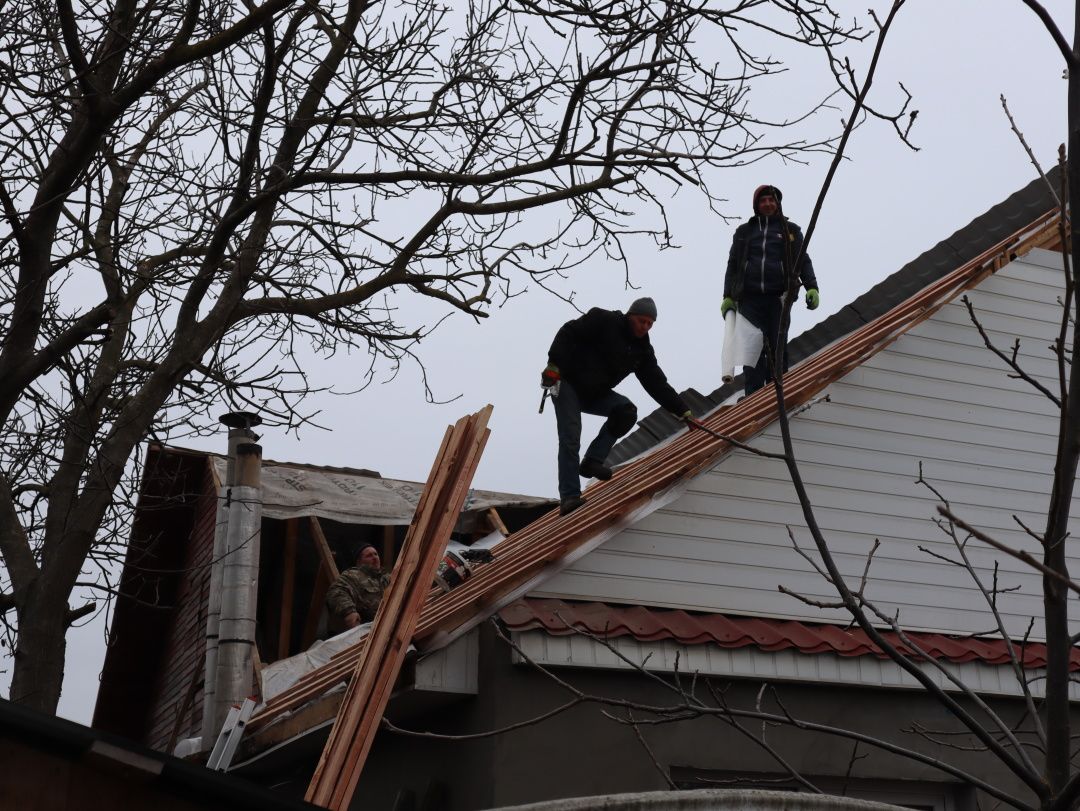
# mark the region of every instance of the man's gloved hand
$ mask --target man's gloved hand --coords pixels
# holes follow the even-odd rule
[[[692,411],[688,410],[679,417],[684,422],[691,428],[700,427],[700,423],[693,415]]]
[[[722,318],[726,316],[726,313],[730,310],[735,308],[735,304],[734,300],[730,297],[725,297],[722,302],[721,309],[721,314]]]
[[[548,388],[554,386],[560,382],[560,376],[558,367],[553,364],[549,363],[542,372],[541,381],[541,387]]]
[[[819,291],[815,288],[811,288],[806,291],[805,300],[806,305],[809,310],[814,310],[819,306],[820,300]]]

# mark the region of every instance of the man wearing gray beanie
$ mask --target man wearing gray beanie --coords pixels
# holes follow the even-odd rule
[[[689,406],[672,387],[658,365],[648,334],[658,316],[654,300],[646,297],[633,301],[626,313],[594,308],[579,318],[569,321],[560,328],[549,349],[548,364],[542,374],[542,386],[558,394],[553,397],[559,439],[558,462],[560,512],[564,515],[583,505],[579,476],[604,480],[611,479],[612,471],[604,462],[615,442],[632,428],[637,420],[637,409],[629,399],[612,389],[633,372],[645,389],[661,406],[684,419],[692,418]],[[579,463],[582,412],[604,417],[606,421]]]

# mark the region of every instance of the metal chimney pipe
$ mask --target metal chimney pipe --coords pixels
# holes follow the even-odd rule
[[[218,421],[229,427],[227,468],[224,481],[220,482],[217,494],[217,510],[214,541],[211,560],[208,599],[201,744],[204,750],[210,750],[225,717],[217,718],[215,697],[218,677],[218,652],[219,624],[221,609],[221,590],[229,520],[230,490],[236,482],[235,473],[237,449],[239,445],[256,441],[259,437],[251,428],[261,424],[261,418],[256,414],[249,412],[231,412],[220,417]]]
[[[262,506],[261,485],[261,447],[253,443],[243,443],[236,447],[235,482],[229,492],[229,513],[221,583],[221,609],[218,631],[217,674],[214,701],[214,729],[220,729],[231,706],[242,702],[251,692],[252,685]]]

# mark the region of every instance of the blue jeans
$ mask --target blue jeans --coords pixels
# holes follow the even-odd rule
[[[603,463],[617,440],[632,428],[637,419],[636,408],[628,398],[613,391],[609,391],[597,398],[582,400],[572,386],[565,379],[561,382],[559,396],[552,400],[556,414],[559,445],[558,452],[559,497],[563,499],[580,495],[579,460],[582,412],[607,418],[599,433],[586,450],[585,457]]]

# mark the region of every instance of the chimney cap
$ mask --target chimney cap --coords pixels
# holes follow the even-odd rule
[[[235,411],[224,414],[219,417],[219,422],[230,428],[249,428],[260,425],[262,422],[261,416],[253,412]]]

